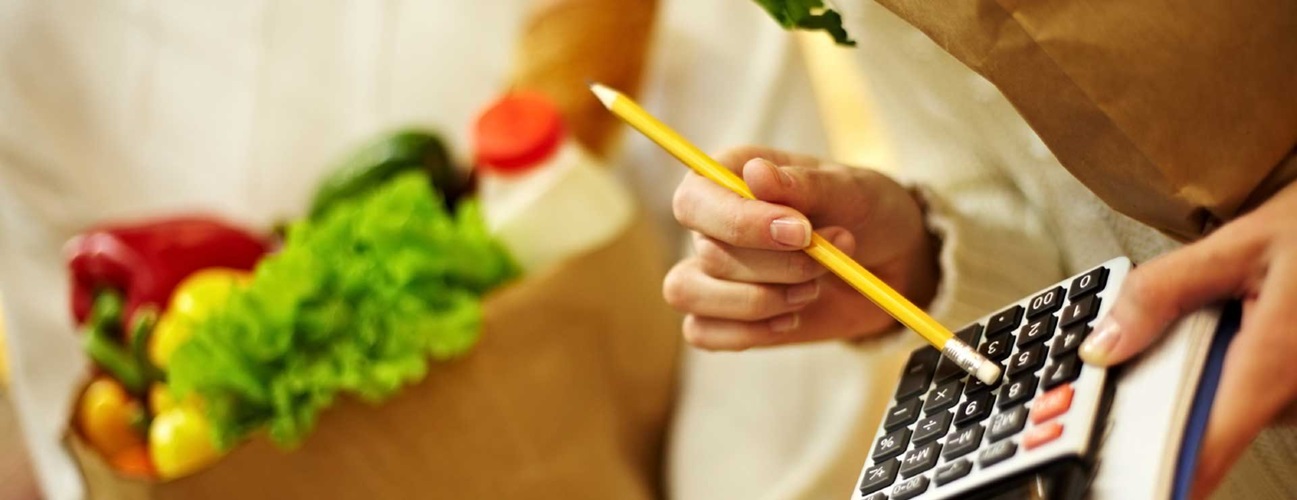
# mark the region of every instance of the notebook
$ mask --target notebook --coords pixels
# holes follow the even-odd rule
[[[1116,391],[1107,420],[1108,424],[1099,453],[1096,472],[1088,495],[1095,499],[1131,498],[1136,499],[1174,498],[1187,499],[1195,465],[1227,347],[1238,327],[1239,307],[1235,304],[1204,309],[1186,316],[1170,328],[1161,340],[1140,357],[1115,372]]]

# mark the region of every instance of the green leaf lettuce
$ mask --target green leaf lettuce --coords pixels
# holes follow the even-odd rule
[[[395,394],[402,387],[426,376],[429,359],[444,360],[465,353],[477,342],[481,323],[481,295],[517,274],[515,265],[488,233],[473,199],[461,203],[455,214],[449,214],[423,174],[409,172],[361,197],[342,202],[320,219],[301,221],[290,227],[283,249],[262,261],[248,287],[236,293],[225,306],[195,326],[194,336],[177,350],[170,364],[169,383],[178,398],[193,392],[202,397],[221,446],[228,447],[264,426],[275,443],[294,446],[311,431],[319,413],[343,393],[376,403]]]
[[[786,29],[799,29],[811,31],[825,31],[831,36],[838,45],[854,46],[855,42],[842,26],[842,16],[836,11],[826,7],[823,0],[754,0],[760,5]]]

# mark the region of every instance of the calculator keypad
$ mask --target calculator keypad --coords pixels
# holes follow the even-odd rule
[[[889,408],[859,485],[862,499],[882,498],[899,499],[935,496],[945,498],[947,489],[966,490],[961,484],[979,484],[982,468],[998,476],[1020,469],[1022,462],[1070,433],[1088,432],[1092,429],[1076,429],[1075,420],[1059,417],[1068,414],[1077,391],[1099,392],[1102,387],[1077,383],[1091,380],[1081,376],[1085,370],[1102,370],[1084,366],[1076,353],[1109,294],[1104,290],[1113,274],[1105,267],[1099,267],[1038,293],[955,333],[964,342],[975,347],[983,356],[1001,364],[1005,375],[991,387],[969,376],[933,348],[919,349],[907,361],[895,394],[894,404]]]
[[[1060,308],[1063,303],[1064,295],[1063,287],[1059,286],[1046,291],[1032,298],[1029,305],[1027,314],[1028,318],[1035,318],[1043,314],[1052,313]]]
[[[1039,341],[1043,341],[1053,335],[1055,324],[1055,316],[1051,315],[1047,315],[1034,320],[1022,327],[1019,333],[1017,342],[1018,346],[1025,346]]]
[[[949,428],[952,418],[951,413],[947,412],[942,412],[937,414],[926,417],[917,424],[914,433],[914,441],[917,446],[938,438],[945,434]]]
[[[942,411],[954,405],[959,399],[962,385],[960,381],[956,380],[942,384],[931,390],[925,399],[924,410],[926,414]]]
[[[988,427],[989,431],[989,440],[993,442],[1014,435],[1023,429],[1027,421],[1027,409],[1024,405],[998,414],[990,420]]]
[[[900,474],[904,477],[909,477],[919,473],[924,472],[932,468],[936,464],[941,447],[941,443],[933,442],[910,451],[901,459]]]
[[[1061,319],[1061,324],[1063,328],[1067,328],[1077,324],[1087,322],[1093,319],[1099,308],[1100,303],[1098,298],[1094,296],[1087,296],[1068,305],[1064,310]]]
[[[942,466],[937,469],[934,475],[934,481],[938,486],[950,483],[967,475],[972,469],[972,463],[966,459],[960,459]]]
[[[1074,380],[1079,376],[1082,365],[1082,363],[1076,355],[1068,355],[1064,357],[1055,359],[1046,370],[1043,377],[1043,384],[1046,389],[1051,389]]]
[[[918,476],[899,483],[893,490],[893,500],[908,500],[921,494],[927,489],[929,481],[926,476]]]
[[[962,427],[971,423],[981,421],[991,414],[993,399],[993,394],[989,392],[982,392],[978,394],[969,396],[965,402],[957,410],[954,422],[957,427]]]
[[[964,429],[953,432],[947,439],[947,443],[944,456],[947,460],[967,454],[977,448],[980,444],[983,433],[983,427],[979,425],[975,425]]]
[[[1079,326],[1064,330],[1051,349],[1050,353],[1051,357],[1059,357],[1077,351],[1080,345],[1088,335],[1090,331],[1090,327],[1086,325]]]
[[[1029,450],[1049,442],[1061,436],[1063,429],[1063,425],[1058,422],[1048,422],[1042,425],[1034,427],[1023,436],[1023,444],[1024,448]]]
[[[1000,390],[999,406],[1006,407],[1022,403],[1034,396],[1037,384],[1037,379],[1034,375],[1026,374],[1012,380],[1007,384],[1002,386]]]
[[[981,467],[988,467],[1004,460],[1012,456],[1016,451],[1017,445],[1010,440],[995,442],[981,451],[978,456],[978,462]]]
[[[895,481],[899,467],[899,460],[892,458],[866,469],[863,480],[860,487],[862,493],[868,494],[890,485]]]
[[[890,433],[877,441],[872,455],[875,461],[885,460],[894,456],[898,455],[906,449],[909,442],[911,431],[907,428],[902,428]]]
[[[919,414],[919,410],[922,400],[915,398],[892,407],[888,413],[885,422],[885,427],[890,430],[899,427],[906,426],[916,421]]]
[[[1069,299],[1075,300],[1079,297],[1095,292],[1104,288],[1107,272],[1106,268],[1100,267],[1075,278],[1070,284]]]
[[[1023,313],[1023,306],[1015,305],[999,313],[991,318],[986,329],[986,335],[989,336],[1011,330],[1017,327],[1021,320]]]

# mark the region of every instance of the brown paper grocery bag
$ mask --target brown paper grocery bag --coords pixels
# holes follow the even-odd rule
[[[679,349],[678,318],[660,299],[660,281],[665,271],[660,243],[643,220],[603,248],[491,293],[485,304],[484,330],[479,344],[463,359],[433,364],[425,380],[377,407],[347,399],[322,413],[317,429],[298,450],[283,452],[259,437],[237,448],[210,469],[172,482],[155,485],[119,477],[72,432],[66,442],[83,471],[90,499],[351,498],[369,500],[384,498],[554,498],[631,499],[661,497],[662,440],[671,410]]]
[[[1190,240],[1259,203],[1297,177],[1297,4],[1291,0],[1190,0],[1178,1],[1150,0],[1025,2],[1020,0],[974,0],[950,2],[923,0],[876,0],[924,32],[961,61],[995,84],[1042,138],[1065,167],[1115,209],[1177,237]]]

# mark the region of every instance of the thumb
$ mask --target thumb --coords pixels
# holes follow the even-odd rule
[[[1244,285],[1250,260],[1245,246],[1224,238],[1219,231],[1210,237],[1157,258],[1133,270],[1125,282],[1109,314],[1096,325],[1094,334],[1081,345],[1080,356],[1088,363],[1105,366],[1122,363],[1142,351],[1159,338],[1173,321],[1216,300],[1237,295]]]

